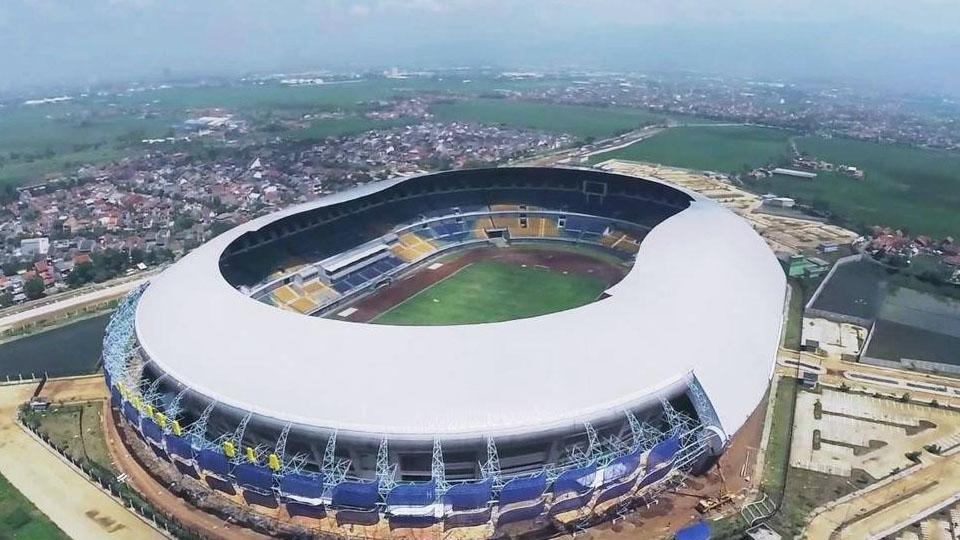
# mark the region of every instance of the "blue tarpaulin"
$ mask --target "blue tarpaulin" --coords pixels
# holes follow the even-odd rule
[[[678,532],[675,537],[676,540],[711,540],[711,530],[709,526],[706,522],[701,522],[694,525],[686,527]]]
[[[196,459],[198,465],[201,470],[206,471],[225,477],[229,474],[230,465],[227,457],[223,454],[208,449],[204,449],[199,452]]]
[[[529,507],[517,509],[500,514],[497,523],[498,526],[506,524],[534,519],[543,514],[545,506],[543,502]]]
[[[318,476],[305,475],[296,473],[290,473],[282,478],[280,484],[280,490],[282,494],[291,495],[311,499],[318,499],[322,497],[323,491],[323,481],[322,477]]]
[[[348,481],[338,484],[333,490],[331,505],[335,507],[340,507],[356,509],[374,509],[379,501],[379,481],[364,482]]]
[[[386,504],[389,506],[427,506],[433,504],[436,500],[436,483],[432,481],[424,483],[404,484],[398,485],[388,492],[386,498]]]
[[[169,434],[164,435],[165,447],[169,454],[178,456],[184,459],[188,460],[193,458],[193,450],[189,442],[184,438]]]
[[[505,484],[501,491],[499,499],[500,505],[504,505],[517,502],[534,500],[542,496],[547,487],[547,479],[545,474],[540,474],[534,477],[518,478],[512,479]]]
[[[233,476],[239,486],[262,490],[271,490],[273,486],[273,475],[270,469],[249,463],[241,463],[236,466],[233,471]]]
[[[162,444],[163,436],[162,430],[156,422],[149,418],[142,418],[141,423],[141,427],[144,437],[158,444]]]
[[[603,480],[603,484],[608,484],[629,476],[635,472],[639,466],[642,454],[642,450],[636,450],[636,451],[616,459],[609,464],[602,470]]]
[[[123,413],[128,422],[136,429],[140,430],[140,415],[136,408],[129,402],[125,402],[123,405]]]
[[[636,484],[635,479],[630,481],[626,481],[608,488],[601,492],[597,500],[597,504],[623,496],[630,492]]]
[[[558,476],[554,483],[553,491],[555,495],[559,495],[571,492],[579,494],[586,492],[590,489],[596,477],[597,468],[594,464],[586,467],[565,471]]]
[[[650,473],[643,477],[639,484],[640,489],[653,484],[665,478],[670,472],[672,468],[668,466],[664,466]]]
[[[458,484],[451,486],[444,495],[444,502],[450,505],[454,511],[461,511],[481,509],[486,507],[491,499],[492,481],[488,479],[480,482]]]
[[[680,449],[680,441],[679,436],[673,436],[655,445],[650,451],[647,464],[647,469],[651,470],[662,464],[671,462]]]
[[[316,518],[323,518],[326,514],[324,507],[321,505],[315,506],[298,503],[289,502],[285,504],[289,516],[302,516]]]
[[[556,502],[550,509],[550,514],[555,515],[570,511],[579,509],[589,504],[593,494],[593,491]]]

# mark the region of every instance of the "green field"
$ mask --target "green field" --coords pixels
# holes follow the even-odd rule
[[[801,151],[836,164],[854,165],[866,171],[866,180],[858,181],[837,173],[821,173],[811,183],[785,177],[775,177],[769,180],[767,189],[780,195],[793,197],[843,218],[852,227],[862,230],[874,225],[884,225],[904,229],[912,234],[926,234],[941,238],[945,236],[960,237],[960,154],[836,138],[803,137],[796,141]]]
[[[794,139],[801,152],[832,163],[858,166],[866,172],[865,181],[857,181],[838,173],[821,172],[812,182],[779,175],[750,185],[754,191],[792,197],[819,210],[829,212],[843,225],[862,231],[874,225],[884,225],[903,229],[912,234],[926,234],[941,238],[947,236],[960,237],[960,154],[838,138],[803,136]],[[792,133],[782,130],[746,126],[728,127],[676,127],[625,148],[593,156],[592,163],[613,159],[645,161],[674,166],[728,173],[737,173],[777,162],[790,154],[789,143]]]
[[[568,133],[581,138],[605,138],[653,124],[664,121],[664,116],[636,109],[547,104],[503,99],[478,99],[438,105],[432,109],[439,121],[461,121],[488,124],[499,124],[562,133]]]
[[[78,460],[85,460],[91,462],[108,471],[113,471],[114,467],[107,445],[101,417],[103,404],[100,400],[77,405],[66,405],[33,415],[39,426],[39,431],[47,435],[50,443],[65,450],[67,454]]]
[[[673,128],[652,137],[623,148],[594,156],[590,162],[595,163],[611,159],[619,159],[651,162],[679,167],[727,173],[741,173],[788,155],[790,132],[782,130],[750,126],[698,126]]]
[[[162,109],[221,107],[243,111],[255,110],[312,109],[322,108],[357,109],[362,102],[388,100],[398,96],[411,95],[418,93],[442,93],[475,96],[506,91],[516,91],[546,86],[557,83],[549,80],[521,81],[500,80],[493,78],[479,78],[465,79],[454,77],[358,80],[310,86],[287,86],[275,83],[165,88],[121,96],[113,101],[126,105],[133,105],[149,102]]]
[[[71,170],[88,163],[101,163],[117,159],[131,153],[123,151],[144,138],[164,136],[176,121],[174,117],[163,115],[140,117],[101,103],[86,102],[17,107],[0,112],[0,184],[38,179],[47,174]]]
[[[596,300],[606,287],[606,283],[599,278],[561,273],[533,267],[524,267],[493,261],[482,261],[471,264],[444,280],[424,290],[376,318],[373,323],[396,325],[434,325],[471,324],[502,321],[536,316],[581,306]]]
[[[5,478],[0,474],[0,538],[4,539],[33,540],[44,540],[69,539],[46,515],[41,512]]]

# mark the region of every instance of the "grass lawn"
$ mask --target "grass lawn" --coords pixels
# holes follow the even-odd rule
[[[813,156],[838,164],[853,165],[865,170],[866,180],[858,181],[836,173],[823,173],[810,182],[780,177],[770,179],[765,188],[780,195],[793,197],[843,217],[860,230],[873,225],[886,225],[907,230],[910,234],[926,234],[941,238],[948,235],[960,239],[960,158],[960,154],[836,138],[830,139],[805,137],[797,140],[799,149]]]
[[[612,136],[663,121],[665,116],[636,109],[546,104],[502,99],[478,99],[438,105],[432,109],[438,121],[458,121],[488,124],[500,124],[560,133],[568,133],[581,138],[593,137],[598,139]]]
[[[784,484],[785,471],[789,462],[789,453],[792,436],[792,429],[795,401],[799,386],[799,380],[789,377],[782,377],[777,386],[777,391],[774,397],[771,428],[765,454],[763,477],[760,487],[772,498],[778,498]]]
[[[699,126],[671,128],[657,135],[620,149],[592,156],[591,164],[611,159],[619,159],[650,162],[693,169],[729,173],[737,173],[770,163],[778,158],[789,154],[789,139],[793,133],[782,130],[749,126]]]
[[[804,305],[806,300],[804,296],[804,289],[791,280],[791,290],[790,303],[787,313],[788,317],[785,325],[783,339],[783,346],[790,349],[799,350],[801,345],[803,312]]]
[[[482,261],[471,264],[448,278],[426,289],[381,315],[373,321],[378,324],[409,325],[469,324],[502,321],[536,316],[581,306],[594,301],[607,286],[603,280],[587,276],[568,275],[545,269],[517,266],[495,261]]]
[[[51,540],[62,539],[66,540],[70,538],[65,534],[12,485],[4,477],[0,475],[0,538],[6,539],[31,540]]]
[[[39,424],[39,430],[47,434],[51,443],[65,449],[68,454],[78,459],[85,459],[107,470],[114,470],[107,445],[101,417],[103,402],[97,401],[75,405],[67,405],[51,409],[44,413],[38,413],[34,417]]]

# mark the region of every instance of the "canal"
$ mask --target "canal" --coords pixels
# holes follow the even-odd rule
[[[32,374],[38,377],[45,372],[51,377],[58,377],[87,374],[97,369],[102,346],[103,334],[109,319],[109,314],[105,314],[33,335],[6,342],[0,344],[0,381],[21,377],[30,378]]]

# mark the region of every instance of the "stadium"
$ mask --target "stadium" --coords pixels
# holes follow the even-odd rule
[[[480,527],[492,536],[533,529],[574,530],[628,511],[713,462],[765,396],[780,338],[786,278],[769,248],[744,220],[703,197],[660,182],[587,169],[522,167],[442,172],[373,183],[255,219],[214,238],[129,295],[115,313],[104,340],[105,376],[119,415],[158,457],[208,486],[250,504],[311,521],[391,527]]]

